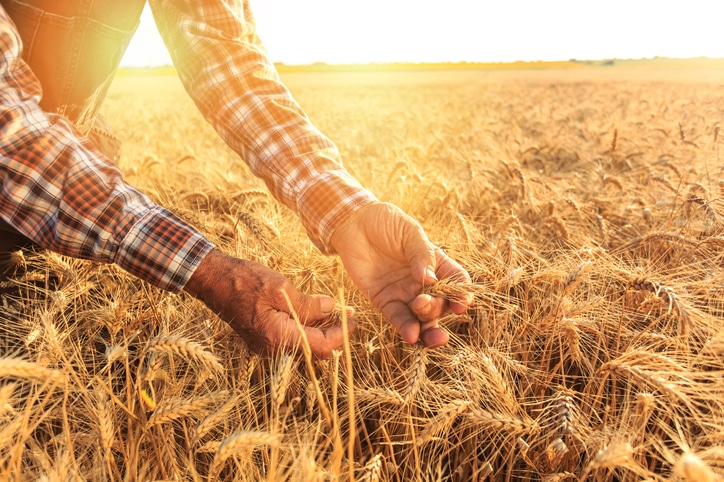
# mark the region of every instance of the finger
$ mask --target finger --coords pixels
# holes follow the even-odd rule
[[[426,294],[420,294],[410,303],[410,307],[417,317],[420,322],[427,322],[436,320],[441,316],[448,311],[450,307],[448,302],[444,298],[431,296]]]
[[[289,297],[292,302],[292,307],[299,318],[300,322],[304,325],[314,325],[328,317],[333,313],[336,306],[335,300],[329,296],[319,295],[306,295],[295,290],[294,293],[288,293]]]
[[[379,308],[385,318],[395,327],[405,343],[411,344],[418,343],[420,332],[420,323],[410,310],[406,304],[400,301],[392,301]]]
[[[437,281],[436,273],[436,257],[434,246],[429,240],[423,229],[417,221],[402,212],[398,213],[403,217],[402,228],[400,232],[400,243],[403,248],[405,253],[405,257],[410,264],[411,274],[414,280],[419,284],[428,285]]]
[[[435,348],[446,344],[449,340],[449,336],[446,330],[440,327],[435,326],[431,328],[424,330],[421,335],[422,340],[424,345],[429,348]]]
[[[302,332],[293,317],[280,312],[276,322],[275,321],[276,330],[275,337],[278,341],[278,345],[288,350],[293,350],[298,348],[303,344],[302,335],[303,332],[313,356],[322,359],[329,357],[333,351],[341,347],[345,342],[344,333],[340,322],[323,328],[308,326],[302,326]],[[352,333],[356,328],[357,324],[355,320],[347,318],[348,328],[348,333]]]
[[[324,359],[329,357],[333,351],[343,346],[345,341],[344,332],[340,321],[340,323],[322,329],[314,327],[304,327],[304,331],[313,355],[318,358]],[[347,330],[349,334],[353,333],[356,329],[357,325],[356,321],[352,318],[347,318]]]
[[[450,279],[455,282],[466,283],[471,282],[470,277],[466,270],[456,261],[451,258],[440,248],[435,248],[436,274],[440,279]]]
[[[449,279],[464,285],[472,283],[470,277],[464,268],[440,249],[436,247],[436,256],[438,269],[437,274],[442,279]],[[459,314],[463,313],[466,309],[472,305],[474,301],[474,295],[471,291],[462,293],[451,300],[450,307],[454,313]]]

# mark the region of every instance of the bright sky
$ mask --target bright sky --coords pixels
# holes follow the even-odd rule
[[[604,1],[566,0],[250,0],[257,20],[259,33],[273,61],[294,64],[317,62],[329,63],[479,61],[547,60],[665,57],[699,57],[724,58],[724,0],[689,0],[685,2],[661,0],[610,0]],[[142,23],[125,56],[122,65],[131,66],[160,65],[170,62],[147,7],[142,19]]]

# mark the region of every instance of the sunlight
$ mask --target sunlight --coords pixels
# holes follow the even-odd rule
[[[567,0],[544,2],[521,0],[491,4],[474,0],[450,0],[443,8],[431,0],[368,1],[363,3],[328,0],[312,0],[305,2],[278,0],[253,3],[259,33],[273,61],[290,64],[327,63],[408,62],[451,62],[466,61],[499,62],[546,60],[671,57],[701,57],[724,58],[724,43],[719,40],[720,19],[724,17],[724,3],[699,0],[688,2],[686,7],[662,2],[613,0],[603,5]],[[143,15],[141,25],[123,60],[124,66],[166,65],[170,60],[147,7]]]

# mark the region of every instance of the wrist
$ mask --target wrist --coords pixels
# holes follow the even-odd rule
[[[244,261],[225,254],[217,249],[213,249],[204,258],[185,285],[184,290],[191,295],[202,301],[213,310],[216,304],[216,299],[223,299],[228,294],[230,295],[234,289],[234,280],[238,281],[238,278],[230,278],[228,275],[233,264],[244,263]]]
[[[354,211],[335,228],[330,237],[329,243],[334,251],[339,254],[341,249],[347,244],[350,236],[355,237],[360,235],[360,230],[363,229],[365,224],[363,220],[372,207],[378,205],[386,205],[387,203],[375,200],[358,208]]]

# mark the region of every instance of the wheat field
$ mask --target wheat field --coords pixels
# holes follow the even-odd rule
[[[461,287],[475,291],[475,302],[465,315],[448,315],[440,321],[451,333],[450,344],[434,350],[405,345],[348,279],[338,258],[322,256],[309,242],[294,214],[272,200],[262,184],[206,125],[174,76],[122,76],[114,84],[103,110],[124,146],[119,164],[128,180],[189,221],[227,252],[262,263],[288,276],[303,292],[328,294],[355,308],[358,327],[344,348],[325,361],[309,360],[302,352],[261,358],[247,350],[240,338],[197,300],[156,290],[113,267],[26,250],[13,255],[14,274],[5,282],[0,314],[0,476],[1,480],[183,481],[413,481],[724,480],[724,201],[724,167],[720,126],[724,116],[723,71],[672,71],[592,68],[571,70],[288,73],[282,77],[314,123],[338,144],[347,169],[382,200],[393,202],[420,221],[430,237],[469,270],[472,286],[438,283],[430,291],[448,297]]]

